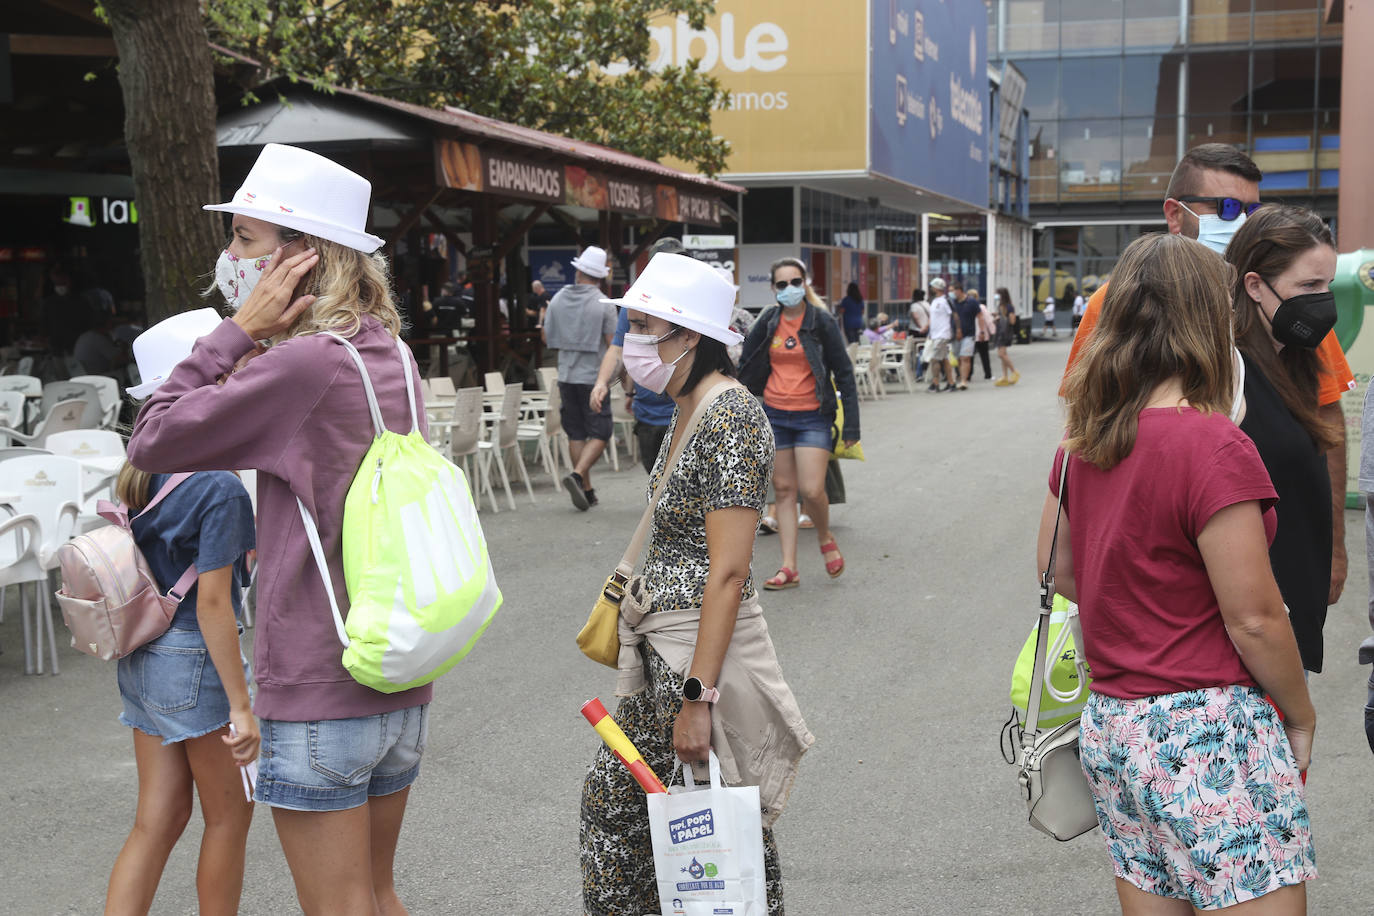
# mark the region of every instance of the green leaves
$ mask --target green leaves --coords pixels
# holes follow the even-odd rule
[[[672,155],[713,176],[724,167],[729,143],[711,134],[711,110],[728,104],[728,94],[717,80],[688,65],[650,73],[648,21],[661,15],[683,15],[697,28],[713,8],[713,0],[528,0],[518,3],[484,0],[206,0],[205,13],[210,40],[262,62],[264,80],[280,76],[354,88],[423,105],[452,105],[475,113],[611,146],[655,161]]]

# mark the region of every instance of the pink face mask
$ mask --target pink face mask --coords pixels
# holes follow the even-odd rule
[[[661,337],[645,334],[625,334],[623,340],[623,360],[627,372],[635,383],[657,394],[662,394],[673,374],[676,364],[691,350],[686,350],[670,363],[664,363],[659,355],[657,344],[676,333],[676,328]]]

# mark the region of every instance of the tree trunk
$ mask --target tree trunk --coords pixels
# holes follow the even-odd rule
[[[220,200],[212,58],[198,0],[104,0],[119,57],[118,73],[125,109],[125,137],[135,185],[142,267],[145,279],[147,322],[153,323],[175,313],[204,305],[201,294],[225,238],[221,215],[201,210],[202,205]]]

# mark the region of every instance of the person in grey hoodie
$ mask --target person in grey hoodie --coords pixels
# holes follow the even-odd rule
[[[615,307],[602,301],[605,295],[600,285],[609,273],[605,250],[589,245],[571,263],[576,272],[575,284],[562,288],[552,299],[547,310],[542,331],[545,345],[558,351],[558,380],[561,402],[561,424],[568,437],[573,469],[562,481],[577,509],[584,512],[597,502],[589,471],[602,454],[612,434],[613,423],[610,400],[604,398],[596,411],[591,408],[591,395],[603,357],[614,336],[617,316]]]

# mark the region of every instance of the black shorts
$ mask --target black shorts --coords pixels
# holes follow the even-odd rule
[[[591,439],[607,441],[611,438],[613,422],[610,394],[603,400],[601,412],[593,412],[588,402],[594,385],[569,383],[559,381],[561,403],[560,417],[563,429],[570,441],[584,441]]]

